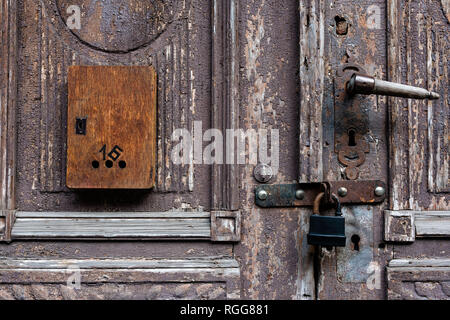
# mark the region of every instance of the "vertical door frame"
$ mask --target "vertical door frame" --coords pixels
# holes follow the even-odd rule
[[[16,163],[16,121],[17,85],[17,53],[18,49],[17,42],[17,4],[15,0],[0,0],[0,34],[1,38],[0,45],[0,127],[1,134],[0,149],[0,217],[3,231],[0,231],[0,241],[10,241],[11,235],[11,229],[14,218],[13,211],[15,208],[15,185]]]
[[[299,131],[299,182],[318,182],[323,181],[323,164],[322,153],[323,139],[322,106],[324,94],[325,68],[324,56],[325,44],[325,4],[318,0],[308,0],[299,2],[300,50],[299,64],[300,68],[299,76],[300,80]],[[316,300],[316,280],[314,274],[314,247],[307,244],[306,238],[309,228],[309,209],[300,209],[299,215],[300,237],[299,249],[297,299]]]
[[[239,126],[239,81],[238,14],[238,0],[214,0],[212,10],[213,31],[212,32],[212,49],[213,53],[212,70],[212,116],[211,127],[220,130],[224,135],[227,129],[237,129]],[[213,164],[211,180],[212,186],[212,210],[227,210],[231,211],[238,210],[239,206],[239,166],[235,164]]]

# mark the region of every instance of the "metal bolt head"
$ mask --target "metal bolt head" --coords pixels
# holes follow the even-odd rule
[[[305,191],[300,189],[298,190],[296,190],[295,195],[296,199],[301,200],[303,200],[305,196]]]
[[[338,190],[338,195],[341,197],[345,197],[348,193],[348,189],[344,187],[340,187]]]
[[[256,180],[261,183],[266,183],[270,181],[273,177],[273,171],[271,167],[269,165],[261,163],[262,164],[258,164],[254,169],[253,173]]]
[[[384,195],[385,193],[385,188],[380,186],[377,186],[375,189],[374,194],[375,192],[375,195],[380,197]]]
[[[259,190],[257,193],[257,195],[258,199],[262,200],[266,200],[268,196],[268,195],[267,191],[263,190]]]

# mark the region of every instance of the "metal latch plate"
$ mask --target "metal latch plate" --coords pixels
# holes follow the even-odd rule
[[[325,189],[332,193],[336,194],[339,198],[341,204],[374,204],[384,202],[386,186],[384,182],[377,180],[348,181],[337,181],[314,183],[300,183],[272,185],[260,185],[255,188],[255,204],[263,208],[282,207],[293,207],[312,206],[316,196]],[[265,199],[262,199],[258,196],[261,191],[265,191]],[[345,196],[341,196],[339,191],[344,189],[347,191]],[[299,190],[302,190],[302,199],[298,199],[297,195]],[[383,194],[377,195],[374,190],[384,190]]]

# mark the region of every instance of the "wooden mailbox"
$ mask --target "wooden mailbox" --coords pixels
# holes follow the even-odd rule
[[[153,68],[148,66],[73,66],[69,68],[68,83],[67,148],[67,187],[78,189],[144,189],[153,188],[155,181],[156,139],[156,74]]]

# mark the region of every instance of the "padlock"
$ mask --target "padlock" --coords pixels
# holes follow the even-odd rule
[[[313,215],[310,216],[310,221],[309,232],[307,236],[307,242],[311,245],[317,245],[327,247],[332,247],[336,246],[345,247],[346,243],[345,228],[345,218],[342,216],[341,207],[338,197],[333,194],[332,198],[336,205],[336,211],[335,216],[321,216],[319,210],[320,203],[325,193],[320,193],[316,198],[314,202]]]

